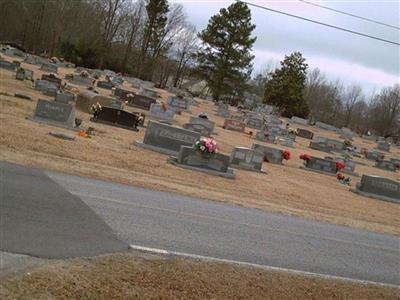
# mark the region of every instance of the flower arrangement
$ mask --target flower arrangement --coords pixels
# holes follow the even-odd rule
[[[345,164],[342,162],[338,161],[337,163],[336,161],[336,169],[337,171],[341,170],[345,168]]]
[[[302,154],[298,157],[301,159],[305,161],[310,161],[312,157],[311,155],[306,154]]]
[[[282,154],[282,158],[285,160],[290,160],[291,156],[291,154],[288,150],[284,150]]]
[[[213,154],[218,153],[218,147],[216,141],[212,138],[203,138],[198,141],[196,141],[195,145],[195,149],[203,153]]]

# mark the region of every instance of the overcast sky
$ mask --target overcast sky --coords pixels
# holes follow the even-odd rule
[[[400,59],[399,54],[400,46],[386,43],[300,20],[250,6],[252,14],[252,21],[256,26],[254,34],[258,38],[253,47],[254,56],[254,72],[260,71],[271,59],[278,61],[282,60],[285,54],[289,54],[295,51],[300,51],[306,59],[311,68],[319,68],[332,80],[338,78],[346,84],[360,84],[368,92],[400,82]],[[400,30],[364,21],[307,4],[297,0],[285,1],[278,1],[247,1],[263,6],[323,22],[400,43]],[[309,1],[312,2],[400,27],[399,14],[400,1],[375,0],[340,1]],[[171,2],[182,3],[190,21],[200,30],[205,28],[210,17],[218,12],[220,8],[228,6],[235,1],[214,1],[210,0],[200,1],[183,0]]]

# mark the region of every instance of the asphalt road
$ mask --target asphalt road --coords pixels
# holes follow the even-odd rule
[[[51,172],[44,172],[47,176],[56,182],[67,191],[82,200],[108,224],[121,240],[128,244],[251,263],[356,279],[400,285],[400,241],[398,237],[355,229],[278,214],[270,213],[199,199],[134,187]],[[66,231],[71,230],[64,223]],[[33,180],[27,176],[25,180]]]

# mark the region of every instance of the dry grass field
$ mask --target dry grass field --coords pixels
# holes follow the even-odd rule
[[[77,112],[77,116],[83,120],[83,127],[93,126],[96,130],[96,135],[91,138],[76,137],[73,142],[52,137],[48,133],[53,130],[74,134],[74,132],[34,122],[26,118],[33,116],[38,98],[50,99],[33,89],[29,81],[16,81],[10,71],[0,69],[0,97],[1,101],[0,124],[0,159],[7,161],[50,170],[54,170],[154,189],[198,197],[318,220],[379,232],[400,235],[400,210],[399,205],[368,198],[349,192],[349,187],[341,184],[335,178],[300,169],[302,162],[299,158],[300,154],[306,153],[322,157],[327,154],[307,148],[309,140],[297,138],[294,149],[289,149],[293,158],[282,166],[264,163],[263,167],[269,174],[254,173],[242,170],[235,170],[236,179],[232,180],[216,177],[193,171],[181,169],[167,163],[167,156],[134,146],[133,141],[143,139],[145,129],[135,132],[91,122],[89,114]],[[192,108],[192,116],[204,111],[217,124],[215,137],[222,152],[229,154],[234,146],[251,146],[256,140],[248,134],[222,130],[223,119],[216,116],[215,107],[212,103],[200,100],[202,105]],[[361,174],[372,174],[400,180],[400,173],[389,172],[372,167],[373,163],[363,159],[354,159],[366,165],[357,165],[356,171]],[[376,144],[356,138],[354,143],[359,147],[374,148]],[[310,128],[316,135],[337,138],[336,133]],[[32,96],[33,102],[13,97],[15,92],[21,92]],[[177,126],[187,122],[191,115],[184,113],[177,117]],[[37,67],[23,63],[22,66],[34,70],[36,79],[42,74]],[[400,150],[396,148],[387,157],[400,157]],[[67,73],[72,73],[73,69],[60,69],[62,78]],[[97,88],[101,93],[109,95],[110,91]],[[170,93],[161,90],[164,100]],[[360,178],[352,177],[353,187]],[[131,89],[125,82],[124,88]],[[127,110],[134,110],[128,106]]]
[[[183,259],[164,259],[157,256],[139,253],[106,255],[92,258],[84,258],[60,261],[53,261],[35,268],[27,273],[12,277],[3,279],[0,284],[0,298],[5,300],[12,299],[142,299],[303,299],[358,299],[366,300],[389,299],[400,299],[399,289],[374,285],[368,285],[296,275],[274,271],[267,272],[260,269],[241,267],[225,264]]]

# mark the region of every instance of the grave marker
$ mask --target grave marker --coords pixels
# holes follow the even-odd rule
[[[190,112],[190,102],[188,98],[175,97],[171,96],[168,99],[168,104],[171,109],[177,112]]]
[[[210,137],[212,134],[213,133],[209,130],[211,129],[207,127],[203,124],[191,123],[187,123],[183,125],[183,128],[200,133],[200,135],[206,137]]]
[[[264,142],[271,143],[275,143],[276,141],[277,136],[274,133],[266,131],[260,131],[256,133],[256,139]]]
[[[289,120],[293,123],[297,124],[306,125],[308,124],[308,120],[298,117],[294,116]]]
[[[57,73],[58,72],[58,68],[57,65],[50,63],[42,63],[41,68],[40,66],[40,70],[47,72],[53,73]]]
[[[17,67],[15,64],[4,60],[0,60],[0,68],[6,69],[11,71],[15,71]]]
[[[331,153],[332,149],[332,147],[326,143],[324,142],[317,142],[311,141],[309,145],[309,148],[316,150],[322,151],[327,153]]]
[[[148,110],[150,109],[152,104],[156,104],[157,101],[155,99],[147,97],[143,95],[134,95],[134,97],[129,97],[127,105],[130,106],[137,107],[142,109],[144,110]]]
[[[49,101],[41,99],[39,99],[36,108],[33,120],[39,122],[45,123],[69,129],[73,129],[75,124],[75,110],[73,106],[68,104],[65,104],[53,101]]]
[[[211,121],[211,120],[198,117],[191,117],[190,116],[189,123],[194,124],[200,124],[208,128],[210,132],[211,135],[214,131],[215,126],[215,122]]]
[[[264,154],[260,152],[253,149],[248,148],[244,147],[235,147],[232,152],[230,158],[230,165],[238,168],[252,171],[263,172],[262,168],[262,164],[264,159]]]
[[[390,152],[390,144],[385,141],[378,141],[377,144],[377,149],[380,150]]]
[[[139,122],[138,115],[123,110],[110,107],[102,107],[101,110],[90,119],[92,121],[114,126],[134,131],[138,131],[137,127]]]
[[[92,105],[96,105],[98,103],[103,107],[110,107],[118,109],[123,109],[123,102],[115,98],[107,96],[103,96],[90,91],[84,91],[80,93],[79,92],[76,103],[76,108],[81,111],[89,113],[92,113]]]
[[[113,83],[106,81],[97,81],[97,87],[105,89],[110,90],[114,87]]]
[[[245,130],[245,123],[242,122],[242,121],[231,119],[225,119],[223,126],[224,129],[241,132],[244,132]]]
[[[134,144],[137,146],[159,152],[170,155],[178,155],[180,150],[181,146],[188,146],[192,147],[196,141],[200,139],[200,134],[196,132],[169,125],[151,121],[149,121],[146,130],[143,142],[136,141]]]
[[[393,202],[400,203],[400,182],[395,181],[387,178],[377,176],[367,175],[363,175],[359,184],[357,184],[356,189],[352,189],[350,190],[361,195],[381,200]]]
[[[397,168],[397,166],[393,161],[389,160],[378,160],[376,163],[375,167],[385,170],[389,171],[396,172]]]
[[[317,172],[322,174],[329,175],[336,175],[337,170],[336,169],[336,163],[334,160],[318,158],[316,157],[311,157],[311,160],[304,160],[304,165],[303,169],[304,169]]]
[[[152,118],[169,122],[174,122],[175,115],[175,111],[171,109],[167,108],[165,110],[161,104],[153,103],[150,106],[149,114],[147,115]]]
[[[277,164],[283,164],[283,150],[274,148],[259,144],[254,143],[251,148],[263,154],[263,156],[264,160],[270,163]]]
[[[312,140],[314,135],[314,133],[312,131],[304,129],[298,128],[297,131],[297,136],[307,139],[308,139]]]

